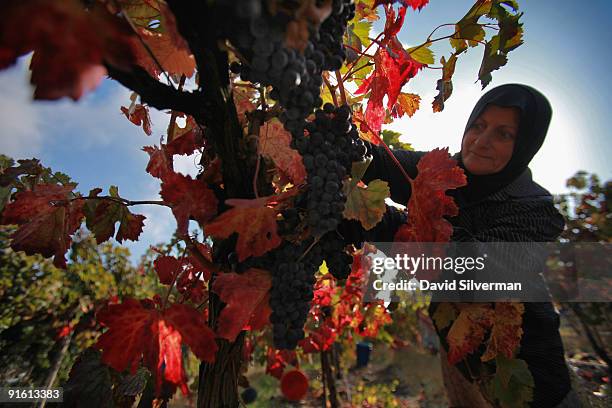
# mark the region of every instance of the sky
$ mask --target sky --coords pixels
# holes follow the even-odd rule
[[[422,97],[421,108],[412,118],[403,118],[385,127],[402,133],[402,140],[411,143],[416,150],[425,150],[448,146],[451,152],[458,152],[464,126],[475,103],[487,89],[506,83],[523,83],[535,87],[548,97],[553,107],[553,117],[545,143],[530,164],[534,180],[553,193],[566,192],[565,180],[579,170],[597,173],[602,179],[612,179],[612,141],[610,135],[612,120],[607,99],[612,93],[612,84],[608,78],[611,59],[608,49],[612,43],[612,31],[608,19],[612,12],[612,1],[594,0],[582,3],[565,0],[518,0],[524,15],[525,43],[510,54],[508,64],[495,72],[491,83],[483,92],[477,78],[483,47],[477,47],[460,56],[453,80],[454,90],[442,113],[431,112],[431,102],[436,94],[435,85],[441,74],[439,70],[425,70],[407,84],[403,92],[418,93]],[[32,101],[26,60],[22,59],[15,67],[0,72],[0,152],[17,159],[35,157],[54,170],[68,173],[79,185],[77,189],[84,193],[95,187],[106,189],[111,185],[118,185],[121,196],[133,200],[158,200],[159,182],[144,171],[149,157],[141,147],[158,143],[168,123],[168,115],[151,109],[153,136],[146,136],[142,130],[128,121],[120,111],[120,106],[129,106],[130,91],[110,80],[105,80],[99,88],[76,103],[70,100],[55,102]],[[420,44],[436,25],[457,22],[474,3],[467,0],[432,0],[421,12],[409,11],[399,38],[406,47]],[[139,242],[126,244],[135,259],[153,243],[168,241],[177,225],[168,208],[155,206],[132,207],[132,211],[148,216]],[[176,169],[185,174],[197,175],[197,157],[175,156]],[[451,52],[446,40],[432,46],[437,61]],[[442,28],[434,37],[450,34]]]

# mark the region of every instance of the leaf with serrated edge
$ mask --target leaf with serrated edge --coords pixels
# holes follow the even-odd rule
[[[236,337],[249,323],[256,328],[261,328],[267,321],[270,311],[267,299],[271,284],[271,277],[268,271],[252,268],[241,274],[231,273],[222,274],[214,281],[212,290],[217,293],[222,301],[227,304],[221,313],[218,324],[217,335],[230,341],[234,341]]]
[[[413,59],[417,61],[422,64],[430,65],[435,63],[435,56],[432,50],[430,49],[431,43],[424,43],[426,44],[415,47],[408,48],[407,51]]]
[[[112,395],[112,385],[110,371],[109,367],[101,362],[100,351],[90,348],[83,351],[77,358],[71,369],[68,380],[63,387],[64,394],[63,395],[64,400],[63,405],[68,408],[78,408],[84,406],[89,406],[97,408],[110,408],[114,406]]]
[[[232,208],[224,212],[205,226],[205,234],[220,238],[226,238],[235,232],[238,233],[238,240],[236,245],[239,261],[242,261],[251,256],[260,256],[272,249],[280,245],[281,239],[278,234],[276,220],[277,212],[275,209],[267,207],[261,200],[241,200],[244,201],[253,201],[253,206],[244,203],[242,207]]]
[[[433,316],[434,321],[438,330],[442,330],[449,326],[457,317],[457,310],[451,303],[443,302],[438,304],[438,306]]]
[[[493,308],[487,303],[472,303],[470,304],[461,304],[459,315],[452,325],[447,335],[447,339],[449,347],[448,356],[448,362],[453,365],[462,359],[468,354],[476,350],[483,340],[487,329],[489,329],[493,323]]]
[[[290,147],[292,137],[290,133],[284,129],[282,124],[276,119],[261,126],[260,130],[259,145],[259,151],[262,155],[271,159],[280,171],[286,174],[294,185],[298,185],[303,183],[306,177],[306,171],[304,167],[301,155],[295,150]]]
[[[501,355],[496,358],[496,373],[492,380],[486,384],[486,391],[492,399],[498,400],[502,408],[519,408],[527,406],[529,402],[533,400],[534,380],[532,375],[525,361],[518,359],[508,359]]]
[[[494,321],[486,351],[481,358],[482,361],[486,361],[491,360],[501,353],[507,358],[512,358],[516,350],[518,349],[523,332],[522,327],[522,315],[524,311],[524,306],[522,303],[496,302],[495,306]]]
[[[366,187],[358,184],[354,187],[350,189],[350,183],[345,182],[344,187],[345,193],[347,197],[343,214],[344,218],[357,220],[361,223],[365,230],[369,230],[381,221],[386,210],[385,199],[390,196],[390,190],[387,182],[377,179],[370,182]]]

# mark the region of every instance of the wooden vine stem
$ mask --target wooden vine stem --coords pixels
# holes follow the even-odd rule
[[[321,366],[323,378],[325,379],[324,388],[325,390],[325,383],[329,392],[329,399],[331,408],[338,408],[339,404],[337,394],[336,384],[330,360],[330,351],[321,351]]]

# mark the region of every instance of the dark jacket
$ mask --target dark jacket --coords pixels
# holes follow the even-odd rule
[[[565,222],[554,206],[551,194],[532,180],[531,173],[528,168],[513,182],[501,190],[475,203],[469,203],[455,191],[448,191],[459,207],[459,215],[448,219],[453,226],[452,241],[493,242],[553,242],[563,230]],[[553,407],[559,404],[571,388],[569,373],[565,362],[563,346],[559,332],[559,316],[550,302],[540,303],[524,303],[523,332],[520,351],[517,357],[526,361],[534,378],[535,388],[531,407]],[[410,196],[410,186],[400,171],[382,148],[372,147],[374,159],[362,180],[366,183],[376,178],[389,182],[392,200],[405,206]],[[392,241],[397,228],[407,219],[405,213],[389,208],[382,222],[369,232],[359,231],[356,223],[344,224],[344,232],[355,241]],[[417,177],[417,162],[427,152],[394,151],[395,156],[411,178]],[[514,260],[515,264],[509,268],[530,268],[534,271],[542,270],[544,260],[535,256]],[[467,364],[478,363],[478,356],[471,356]],[[441,342],[446,348],[445,333],[440,333]],[[430,314],[436,309],[437,303],[431,303]]]

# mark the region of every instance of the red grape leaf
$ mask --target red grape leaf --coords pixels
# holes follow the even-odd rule
[[[138,30],[141,37],[163,69],[172,75],[184,75],[189,78],[193,75],[196,66],[194,58],[187,49],[176,43],[171,35],[155,33],[143,28]],[[146,49],[141,44],[137,49],[137,64],[141,66],[156,78],[163,72]]]
[[[267,349],[267,358],[266,373],[280,380],[282,376],[284,369],[286,365],[290,364],[296,367],[299,366],[296,353],[294,350],[278,350],[268,346]]]
[[[89,199],[84,203],[83,211],[86,217],[86,224],[88,228],[95,236],[97,243],[101,243],[114,236],[117,241],[121,242],[127,239],[136,241],[144,226],[145,216],[131,213],[126,205],[122,203],[105,199],[91,199],[91,197],[97,197],[101,189],[95,189],[90,192]],[[116,186],[110,186],[109,191],[111,197],[119,198],[118,190]],[[115,225],[118,221],[120,225],[115,237]]]
[[[380,328],[393,322],[391,316],[383,304],[370,303],[366,305],[361,321],[355,331],[361,336],[366,337],[377,338]]]
[[[338,331],[333,326],[332,320],[328,318],[318,328],[309,331],[307,337],[299,341],[299,345],[305,353],[314,353],[328,350],[334,343],[338,335]]]
[[[131,213],[125,206],[125,212],[123,216],[120,220],[119,228],[115,237],[118,242],[122,242],[126,240],[137,241],[139,236],[143,229],[144,225],[144,220],[147,218],[143,215]]]
[[[187,118],[185,127],[181,127],[176,124],[172,133],[172,138],[169,137],[169,141],[166,147],[166,151],[171,155],[187,155],[193,153],[197,148],[203,144],[203,135],[200,127],[190,115]]]
[[[172,256],[160,256],[155,259],[154,264],[154,268],[158,275],[160,282],[165,285],[170,285],[174,280],[176,275],[181,271],[182,267],[181,261],[176,258]]]
[[[415,10],[419,9],[419,10],[426,6],[429,2],[429,0],[375,0],[373,8],[379,5],[384,4],[384,5],[389,4],[401,3],[403,5],[407,7],[408,6],[412,7]]]
[[[256,105],[251,101],[256,98],[256,91],[253,87],[238,86],[233,81],[232,86],[232,93],[240,123],[244,125],[247,121],[246,114],[248,112],[256,109]]]
[[[150,331],[150,327],[155,319],[155,311],[144,308],[140,302],[134,299],[128,298],[120,304],[113,304],[103,307],[96,316],[97,321],[109,329],[99,337],[96,346],[103,350],[102,360],[106,364],[119,371],[130,370],[132,374],[135,373],[148,342],[146,340]]]
[[[501,353],[508,359],[512,359],[516,350],[519,346],[523,332],[522,327],[522,317],[524,310],[524,304],[516,302],[495,302],[495,308],[493,325],[487,348],[481,359],[483,361],[491,360]]]
[[[273,120],[265,123],[260,129],[259,146],[259,153],[273,161],[279,170],[286,174],[294,185],[299,185],[303,183],[306,177],[306,171],[304,167],[301,155],[295,150],[290,147],[291,138],[291,134],[283,128],[283,126],[278,120]]]
[[[266,373],[280,380],[282,376],[284,369],[286,365],[279,353],[279,351],[272,348],[273,347],[268,347],[267,358]]]
[[[142,126],[145,133],[150,136],[152,133],[150,116],[149,115],[148,107],[137,103],[134,107],[129,109],[125,107],[121,106],[121,110],[126,117],[134,124],[138,126]]]
[[[223,274],[217,277],[213,284],[212,290],[217,293],[222,301],[227,304],[221,313],[218,324],[217,335],[233,342],[238,334],[248,325],[260,329],[267,322],[270,311],[267,301],[267,295],[271,286],[270,272],[258,269],[252,268],[241,274],[231,273]]]
[[[151,324],[151,331],[148,338],[150,342],[149,369],[155,369],[156,375],[156,393],[159,394],[164,380],[176,385],[180,386],[184,395],[188,394],[188,388],[186,382],[186,375],[183,366],[183,360],[181,346],[181,334],[172,326],[166,321],[162,319],[158,319]]]
[[[406,114],[408,117],[412,117],[419,108],[420,100],[420,96],[416,94],[406,93],[401,93],[398,97],[397,102],[394,106],[392,110],[392,115],[397,118],[399,118]]]
[[[403,7],[399,7],[398,12],[397,19],[395,13],[395,9],[392,7],[385,7],[386,20],[385,23],[384,34],[385,38],[382,43],[384,43],[386,39],[389,39],[397,35],[397,34],[401,29],[403,25],[406,11],[406,7],[402,6]]]
[[[134,62],[136,41],[131,29],[126,22],[108,12],[105,5],[95,1],[86,9],[80,0],[55,1],[51,0],[9,0],[2,3],[3,24],[0,28],[0,69],[15,63],[17,57],[30,51],[34,51],[30,67],[32,71],[31,82],[35,85],[34,98],[39,99],[57,99],[68,95],[76,101],[86,92],[96,87],[107,72],[102,63],[108,63],[118,67],[128,68]]]
[[[217,348],[213,331],[208,326],[204,314],[198,311],[194,308],[185,304],[174,304],[164,312],[164,317],[169,324],[179,331],[184,343],[188,345],[196,357],[203,361],[212,362],[214,361]]]
[[[97,321],[108,328],[99,338],[96,347],[103,350],[102,361],[116,370],[121,371],[128,369],[134,374],[143,356],[147,368],[156,375],[158,391],[163,379],[181,387],[186,392],[186,378],[182,361],[181,343],[186,343],[200,360],[213,362],[217,348],[212,330],[207,326],[203,315],[191,307],[183,304],[176,304],[163,311],[156,310],[148,306],[152,301],[139,301],[129,298],[121,304],[107,305],[96,314]]]
[[[54,264],[61,268],[66,268],[66,261],[64,255],[71,245],[71,236],[81,224],[83,216],[83,200],[68,201],[72,199],[70,195],[76,184],[60,185],[40,184],[32,191],[23,191],[16,194],[13,202],[7,204],[3,212],[2,224],[16,224],[20,226],[12,235],[11,248],[16,251],[25,251],[27,255],[40,254],[46,257],[54,256]],[[52,203],[56,201],[63,201],[63,203]]]
[[[379,47],[374,56],[375,68],[374,72],[366,79],[356,91],[356,94],[362,94],[371,91],[366,110],[365,115],[366,120],[370,128],[375,132],[379,132],[385,117],[385,110],[383,106],[383,99],[387,95],[387,108],[392,109],[395,104],[403,86],[421,70],[424,65],[416,61],[409,55],[396,38],[392,38],[387,47]]]
[[[359,125],[359,132],[360,138],[369,142],[373,144],[378,145],[382,144],[382,140],[378,134],[378,132],[374,132],[369,126],[366,118],[362,110],[362,106],[358,106],[353,112],[353,119],[355,123]]]
[[[173,172],[173,162],[172,157],[164,145],[160,148],[156,146],[144,146],[142,150],[148,153],[150,157],[149,162],[145,170],[154,177],[159,178],[164,178],[168,174]]]
[[[18,192],[15,196],[14,201],[8,204],[3,213],[3,224],[16,224],[21,225],[41,214],[52,212],[55,208],[51,202],[56,201],[69,199],[69,195],[76,186],[76,184],[61,185],[49,184],[37,184],[34,190]]]
[[[260,199],[258,200],[240,200],[242,206],[229,209],[224,212],[207,225],[205,227],[205,234],[220,238],[227,238],[233,233],[238,233],[238,240],[236,245],[236,249],[238,256],[240,262],[251,256],[260,256],[272,249],[280,245],[281,239],[277,232],[277,225],[276,221],[277,211],[265,205],[265,200]],[[234,200],[237,205],[239,200]]]
[[[443,216],[455,216],[459,211],[452,198],[445,194],[445,190],[457,188],[466,184],[466,179],[462,169],[457,166],[455,160],[451,159],[448,153],[448,148],[443,149],[435,149],[423,156],[417,165],[418,174],[411,184],[412,192],[408,205],[408,222],[399,228],[395,237],[395,241],[414,242],[448,242],[452,234],[452,226]]]
[[[387,95],[387,109],[392,110],[400,94],[402,87],[422,69],[425,65],[418,62],[410,56],[396,36],[403,24],[406,8],[400,7],[397,18],[392,6],[385,7],[386,19],[383,39],[374,56],[375,70],[369,77],[365,79],[356,91],[356,95],[370,91],[370,95],[366,109],[365,118],[370,129],[375,133],[379,133],[385,118],[385,109],[383,105],[383,99]]]
[[[452,325],[447,335],[447,340],[449,345],[448,362],[453,365],[462,359],[468,354],[476,350],[484,340],[485,331],[493,325],[494,313],[492,306],[488,303],[467,303],[456,305],[460,310],[459,315]]]
[[[177,221],[177,230],[180,235],[186,235],[188,232],[188,221],[191,216],[199,223],[203,225],[216,215],[218,202],[213,192],[201,180],[194,180],[189,176],[185,176],[178,173],[169,173],[164,178],[161,186],[161,190],[160,194],[164,201],[170,205],[173,213]]]

